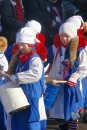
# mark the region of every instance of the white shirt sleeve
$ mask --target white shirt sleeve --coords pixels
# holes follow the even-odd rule
[[[85,77],[87,76],[87,45],[84,50],[83,49],[79,55],[78,59],[79,65],[77,68],[75,73],[72,74],[77,75],[77,79],[80,80]]]
[[[19,82],[19,84],[24,84],[36,82],[40,79],[42,75],[43,67],[41,59],[39,57],[35,57],[31,59],[29,63],[29,69],[26,71],[17,73],[18,78]]]
[[[0,69],[4,71],[5,72],[9,71],[8,70],[8,62],[5,56],[5,55],[0,53]],[[2,75],[0,75],[0,82],[5,79],[7,79],[7,77]]]
[[[5,72],[9,71],[8,70],[8,62],[4,54],[0,54],[0,66],[1,70],[3,70]]]

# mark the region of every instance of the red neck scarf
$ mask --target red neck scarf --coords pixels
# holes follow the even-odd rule
[[[79,40],[79,44],[77,49],[82,48],[82,47],[85,48],[86,46],[86,40],[84,36],[82,35],[80,34],[82,33],[78,34]],[[70,45],[67,46],[63,45],[60,40],[59,34],[56,34],[54,37],[54,46],[57,48],[61,47],[61,45],[65,47],[65,48],[69,46]]]
[[[54,41],[54,45],[56,48],[60,48],[62,45],[65,49],[66,48],[70,45],[65,45],[61,42],[59,34],[57,33],[54,37],[53,43]]]
[[[22,8],[22,4],[21,4],[20,0],[16,0],[16,6],[17,18],[18,20],[23,22],[24,20],[24,13]]]
[[[27,59],[33,55],[34,55],[35,51],[25,54],[19,54],[19,61],[24,64],[27,60]]]

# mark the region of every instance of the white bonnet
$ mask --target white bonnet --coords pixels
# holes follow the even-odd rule
[[[73,16],[69,18],[68,18],[66,22],[70,22],[74,24],[75,24],[75,25],[77,29],[81,29],[80,28],[82,24],[83,22],[84,24],[84,22],[81,16],[77,15],[78,16]]]
[[[25,43],[30,44],[28,43],[32,44],[36,44],[35,43],[36,36],[35,31],[28,27],[25,27],[21,29],[20,30],[17,34],[16,39],[16,43],[21,42],[21,43]]]
[[[76,27],[73,23],[69,22],[66,22],[62,24],[59,29],[59,34],[65,33],[66,34],[72,38],[76,36],[77,36],[77,28]]]
[[[38,22],[34,20],[30,20],[32,21],[28,21],[25,26],[25,27],[29,27],[33,29],[35,32],[37,34],[41,32],[41,24]]]

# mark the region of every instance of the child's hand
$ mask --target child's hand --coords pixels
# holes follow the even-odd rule
[[[74,87],[76,84],[79,77],[79,74],[76,72],[71,75],[70,76],[67,82],[70,87]]]
[[[17,82],[18,80],[18,79],[17,75],[11,75],[10,78],[10,80],[14,81],[12,82]]]
[[[71,75],[67,82],[70,87],[74,87],[76,85],[77,81],[75,77]]]

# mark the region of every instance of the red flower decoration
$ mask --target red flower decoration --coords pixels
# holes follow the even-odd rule
[[[84,36],[84,29],[79,29],[77,33],[78,36],[82,36],[80,35]]]
[[[12,55],[14,55],[17,51],[19,48],[18,44],[15,44],[12,49]]]
[[[78,49],[81,48],[85,48],[86,46],[86,40],[84,36],[80,35],[79,36],[79,42]]]
[[[40,33],[35,37],[38,38],[39,41],[40,39],[40,43],[37,42],[36,45],[36,49],[35,49],[37,53],[40,57],[42,60],[43,61],[45,61],[46,57],[47,59],[48,51],[45,45],[44,44],[45,40],[45,36],[41,33]]]
[[[41,33],[40,33],[36,35],[36,37],[43,45],[45,42],[45,36]]]

